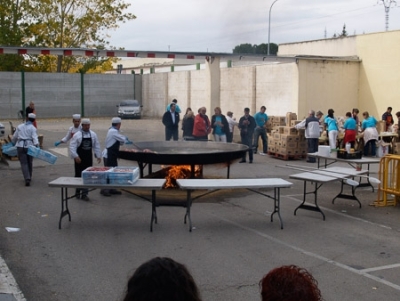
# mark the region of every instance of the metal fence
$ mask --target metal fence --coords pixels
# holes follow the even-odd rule
[[[39,118],[58,118],[69,117],[75,113],[80,113],[84,116],[98,117],[105,116],[114,116],[117,110],[116,106],[121,100],[128,99],[138,99],[141,103],[141,76],[132,74],[91,74],[45,73],[4,72],[0,72],[0,119],[13,119],[18,118],[18,111],[23,110],[33,101]]]

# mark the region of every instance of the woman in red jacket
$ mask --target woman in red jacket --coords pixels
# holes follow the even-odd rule
[[[193,137],[197,140],[208,140],[208,136],[211,132],[211,130],[212,130],[210,121],[207,115],[206,114],[206,109],[205,107],[201,107],[198,111],[198,113],[195,118],[193,130]]]

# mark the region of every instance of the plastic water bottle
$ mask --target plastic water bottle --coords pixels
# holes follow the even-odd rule
[[[348,141],[345,146],[346,152],[349,153],[350,153],[351,145]]]

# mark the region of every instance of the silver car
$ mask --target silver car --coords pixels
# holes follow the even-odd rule
[[[117,105],[118,111],[118,116],[122,118],[141,118],[142,107],[143,107],[139,102],[138,100],[125,100],[120,102],[121,103]]]

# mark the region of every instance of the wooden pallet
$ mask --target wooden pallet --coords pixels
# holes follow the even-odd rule
[[[270,152],[268,152],[268,155],[271,157],[283,160],[299,160],[307,158],[305,154],[301,155],[292,155],[282,154]]]
[[[11,156],[4,154],[2,155],[7,159],[11,161],[18,161],[19,160],[17,156]]]

